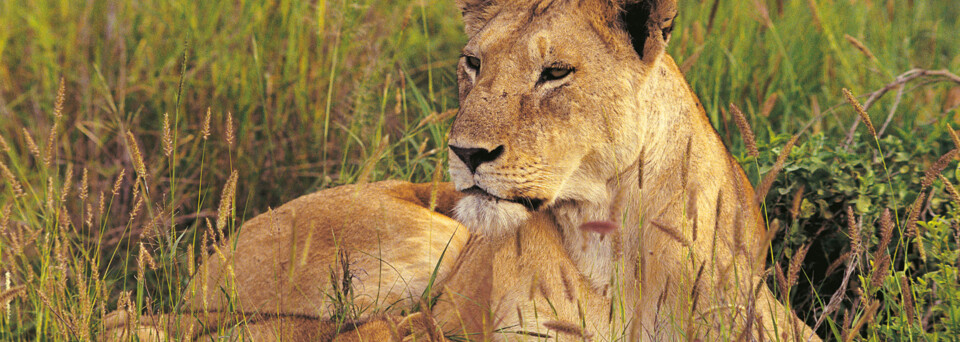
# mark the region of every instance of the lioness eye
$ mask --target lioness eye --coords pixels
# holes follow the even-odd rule
[[[569,68],[545,68],[541,75],[541,81],[547,81],[558,80],[563,78],[569,75],[573,70]]]
[[[466,58],[466,63],[468,67],[474,70],[479,70],[481,63],[480,59],[472,56],[465,56]]]

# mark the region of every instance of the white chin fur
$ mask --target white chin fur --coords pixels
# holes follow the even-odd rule
[[[515,232],[530,216],[530,212],[521,204],[474,195],[462,198],[455,207],[455,218],[469,228],[472,233],[496,237]]]

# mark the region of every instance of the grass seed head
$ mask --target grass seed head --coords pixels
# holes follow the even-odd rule
[[[905,227],[907,236],[916,236],[917,234],[916,228],[919,217],[925,197],[926,197],[923,191],[919,192],[916,198],[909,208],[909,213]]]
[[[221,236],[228,223],[228,221],[232,216],[232,212],[238,177],[238,173],[235,169],[231,174],[231,175],[223,191],[217,215],[217,230]]]
[[[135,170],[140,178],[146,179],[146,168],[142,154],[139,146],[132,132],[128,131],[126,134],[127,142],[134,164]]]
[[[40,160],[40,150],[38,146],[26,128],[22,128],[22,132],[27,146],[30,152],[36,159]]]
[[[155,233],[160,233],[160,227],[163,223],[163,219],[165,216],[164,210],[158,202],[155,209],[154,209],[157,214],[153,215],[153,217],[149,222],[139,224],[142,228],[139,237],[140,240],[144,240],[153,237]]]
[[[204,311],[207,307],[206,299],[207,289],[206,276],[207,266],[206,264],[209,257],[208,251],[210,246],[211,232],[209,221],[207,219],[207,229],[203,231],[200,249],[200,261],[198,264],[200,268],[197,272],[203,272],[203,274],[198,275],[201,282],[201,288],[204,300]]]
[[[203,140],[207,140],[210,135],[211,131],[210,132],[211,114],[211,109],[208,107],[202,126],[201,132]]]
[[[45,167],[49,167],[52,159],[55,154],[54,147],[55,149],[55,142],[58,136],[59,126],[63,116],[63,106],[65,98],[65,87],[64,80],[61,76],[54,109],[54,120],[49,133],[44,155],[43,158],[43,164]]]
[[[65,99],[65,81],[63,77],[61,77],[60,80],[56,97],[55,105],[54,110],[54,117],[58,120],[62,118],[63,114],[63,110]]]
[[[228,111],[226,122],[226,138],[228,145],[232,148],[234,145],[235,138],[234,133],[232,113]]]
[[[549,330],[553,330],[559,334],[568,335],[578,337],[584,339],[589,339],[590,335],[582,329],[579,325],[564,321],[552,320],[543,323],[543,326]]]
[[[940,157],[934,164],[927,168],[921,182],[922,190],[927,189],[933,182],[937,178],[953,159],[957,156],[960,149],[953,149]]]
[[[880,258],[874,260],[873,269],[870,276],[869,284],[869,288],[872,291],[878,289],[885,279],[889,271],[890,263],[890,259],[887,253],[880,254]]]
[[[864,312],[856,322],[853,327],[848,333],[845,339],[846,342],[852,341],[855,337],[859,336],[859,332],[865,325],[873,322],[876,312],[880,305],[880,301],[874,300],[868,305]]]
[[[848,42],[856,48],[868,58],[872,60],[876,60],[875,56],[865,45],[854,37],[849,35],[850,34],[845,34],[844,37]]]
[[[208,218],[205,218],[206,227],[205,234],[203,241],[203,248],[208,248],[206,247],[210,244],[209,243],[207,235],[209,235],[209,239],[217,239],[217,235],[214,231],[214,230],[213,226]]]
[[[801,208],[803,200],[804,190],[805,192],[805,185],[801,184],[799,188],[795,191],[793,197],[791,201],[791,205],[790,209],[791,219],[796,220],[801,213]]]
[[[68,260],[71,260],[68,256],[68,251],[69,245],[66,245],[61,237],[53,237],[54,243],[54,256],[56,263],[56,267],[61,274],[65,276],[61,279],[62,283],[58,283],[58,286],[62,293],[66,288],[65,282],[67,273],[68,265]]]
[[[787,286],[791,288],[796,284],[798,279],[798,275],[802,265],[802,263],[808,250],[811,245],[805,245],[798,249],[790,261],[788,272]]]
[[[784,273],[782,268],[779,263],[775,263],[775,267],[774,268],[776,280],[778,287],[780,291],[781,299],[784,301],[788,301],[789,288],[786,277]]]
[[[682,233],[672,226],[657,220],[652,219],[648,222],[660,231],[662,232],[684,246],[689,246],[690,242],[686,239]]]
[[[67,167],[63,181],[63,184],[60,195],[60,203],[66,203],[66,198],[70,192],[72,188],[73,184],[72,185],[73,177],[73,165],[71,162]]]
[[[83,274],[79,274],[76,278],[77,284],[79,311],[79,317],[76,317],[81,321],[76,325],[84,324],[80,322],[88,322],[92,316],[93,308],[94,304],[89,295],[89,290],[87,282],[87,278]],[[89,329],[79,329],[79,340],[84,341],[90,341],[91,339]]]
[[[923,242],[923,235],[918,232],[914,237],[914,241],[917,249],[917,253],[920,257],[922,264],[926,264],[927,262],[927,256]]]
[[[45,203],[48,213],[53,213],[54,203],[54,184],[53,177],[48,177],[47,180]]]
[[[84,167],[82,174],[81,182],[78,186],[78,195],[81,201],[86,201],[89,195],[89,190],[88,169]]]
[[[127,312],[128,316],[135,317],[133,303],[131,299],[132,291],[122,291],[118,297],[116,306],[118,311],[123,311]]]
[[[93,205],[89,203],[86,204],[86,209],[84,217],[84,223],[88,228],[92,228],[93,218]]]
[[[12,309],[11,306],[11,302],[14,298],[21,297],[25,296],[26,292],[26,286],[22,285],[14,287],[11,287],[9,282],[10,280],[9,272],[6,272],[7,276],[7,285],[4,291],[0,292],[0,304],[5,306],[7,321],[9,321],[12,315],[11,314]]]
[[[638,161],[638,171],[637,169],[638,176],[637,174],[638,182],[638,189],[643,190],[643,184],[644,158],[644,149],[641,149]],[[718,199],[720,195],[718,192]],[[718,209],[719,211],[719,207],[718,205]]]
[[[144,204],[144,197],[137,194],[133,195],[137,199],[132,210],[131,209],[128,225],[132,225],[133,221],[137,218]],[[135,188],[135,193],[137,192],[136,189],[140,188],[138,187]]]
[[[196,268],[196,263],[194,250],[195,248],[193,243],[190,243],[186,251],[188,255],[187,268],[188,266],[188,272],[191,276],[195,274]]]
[[[422,156],[429,141],[429,138],[427,138],[423,140],[419,146],[418,146],[416,155],[418,156]]]
[[[120,188],[122,184],[123,180],[125,176],[125,169],[121,168],[120,172],[117,177],[114,183],[114,185],[112,189],[112,196],[116,197],[119,193]]]
[[[3,136],[0,136],[0,151],[2,151],[6,153],[10,153],[11,151],[11,149],[9,145]]]
[[[954,148],[960,149],[960,134],[958,134],[958,132],[954,130],[950,124],[947,124],[948,131],[954,144]]]
[[[389,145],[389,135],[384,135],[381,139],[375,151],[364,162],[356,179],[356,183],[361,184],[367,183],[372,173],[376,166],[382,158],[387,150]]]
[[[65,230],[69,229],[72,224],[70,213],[65,204],[61,204],[58,214],[59,222],[58,222],[60,229]]]
[[[785,165],[785,163],[796,143],[799,138],[799,135],[794,135],[785,145],[778,156],[774,165],[761,181],[760,185],[757,189],[755,196],[758,203],[762,203],[772,186],[774,181]]]
[[[909,324],[911,325],[916,320],[914,303],[912,291],[910,284],[910,281],[905,275],[900,277],[900,282],[902,294],[902,304],[905,312],[906,312]]]
[[[779,97],[778,93],[771,93],[767,98],[762,105],[760,114],[764,117],[769,117],[776,104]]]
[[[133,189],[131,199],[135,199],[139,197],[142,189],[141,188],[138,182],[133,185]]]
[[[5,284],[3,293],[6,294],[6,292],[10,291],[12,286],[11,274],[8,270],[5,274]],[[6,310],[6,320],[10,321],[11,315],[11,306],[8,300],[3,300],[0,297],[0,302],[5,302]]]
[[[138,268],[137,273],[137,277],[138,281],[144,281],[144,272],[148,266],[151,270],[156,270],[157,268],[155,261],[144,246],[141,241],[139,244],[139,253],[137,259],[137,264]]]
[[[45,149],[45,153],[42,158],[44,167],[49,167],[51,163],[52,158],[55,154],[55,142],[57,138],[60,124],[59,120],[56,120],[51,127],[48,137],[47,143]]]
[[[0,161],[0,172],[5,180],[12,190],[16,198],[24,196],[24,192],[21,185],[14,174],[10,170],[4,162]]]
[[[852,93],[847,89],[843,87],[843,94],[847,102],[852,105],[862,121],[863,121],[871,135],[875,138],[878,138],[877,132],[869,116],[866,111]]]
[[[523,329],[524,327],[523,315],[520,307],[519,304],[516,307],[516,311],[520,328]]]
[[[9,246],[9,250],[12,250],[14,255],[22,254],[24,245],[21,241],[23,237],[25,237],[22,230],[19,230],[19,234],[15,229],[10,228],[17,228],[16,224],[12,227],[11,227],[8,222],[3,222],[5,226],[0,226],[4,232],[5,231],[8,236],[7,241],[7,246]],[[9,214],[4,217],[9,219]]]
[[[860,234],[860,227],[857,221],[851,206],[848,206],[846,212],[847,216],[848,228],[848,233],[850,241],[851,247],[851,252],[858,255],[862,250],[862,240]]]
[[[895,227],[890,210],[886,209],[882,214],[880,219],[881,237],[880,243],[877,252],[885,251],[891,241],[894,227]]]
[[[844,314],[843,325],[842,323],[841,339],[845,341],[847,340],[847,335],[848,337],[850,333],[851,319],[851,312],[848,308]]]
[[[949,194],[955,205],[960,205],[960,194],[951,182],[944,176],[941,174],[938,176],[944,184],[945,191]]]
[[[105,193],[101,190],[99,198],[98,214],[97,218],[102,220],[104,214],[105,208]]]
[[[842,254],[838,257],[833,260],[824,273],[825,275],[829,276],[848,260],[851,256],[853,254],[849,251]]]
[[[754,133],[747,119],[744,114],[735,104],[731,103],[730,105],[730,109],[734,116],[735,122],[740,132],[750,156],[757,157],[760,155],[757,147]]]
[[[164,113],[162,131],[162,142],[164,155],[169,158],[173,151],[173,139],[172,137],[168,113]]]
[[[11,204],[7,202],[0,211],[0,235],[4,235],[9,228],[9,224],[11,212]]]

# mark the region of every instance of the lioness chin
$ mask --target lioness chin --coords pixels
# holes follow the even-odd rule
[[[368,337],[445,339],[436,332],[473,339],[573,338],[601,340],[752,339],[820,340],[774,297],[764,284],[764,227],[750,184],[717,135],[672,58],[664,53],[677,12],[675,0],[458,0],[469,39],[458,65],[460,109],[449,136],[451,184],[380,183],[331,189],[301,198],[247,222],[223,253],[204,262],[189,286],[179,314],[134,319],[136,315],[118,312],[108,320],[108,336],[176,336],[194,338],[234,327],[236,336],[285,336],[296,339],[360,339]],[[378,317],[337,322],[330,318],[343,317],[343,307],[329,303],[331,288],[343,295],[343,274],[350,274],[353,304],[383,313]],[[580,227],[620,227],[604,235]],[[418,304],[422,313],[402,318]]]

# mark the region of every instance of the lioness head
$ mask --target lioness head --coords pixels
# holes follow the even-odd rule
[[[605,192],[607,182],[638,159],[640,151],[638,128],[643,122],[639,89],[662,54],[669,37],[676,11],[676,0],[458,0],[469,40],[462,52],[458,67],[460,109],[450,135],[450,174],[458,190],[468,194],[457,205],[457,218],[476,231],[495,235],[513,231],[529,217],[530,212],[547,208],[561,201],[589,201]]]

